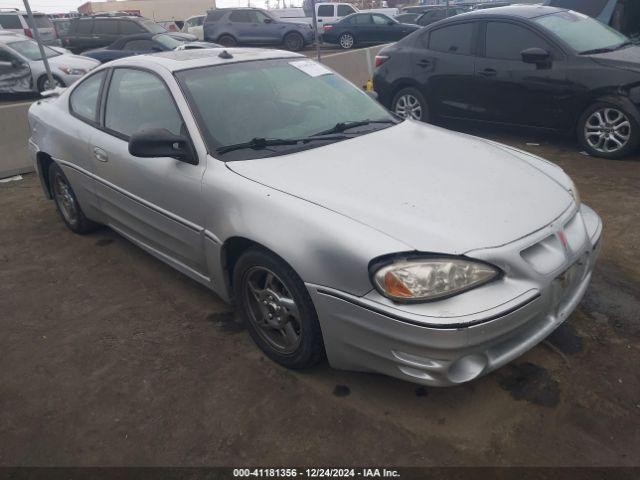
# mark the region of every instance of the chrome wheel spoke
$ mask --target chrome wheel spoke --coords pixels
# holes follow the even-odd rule
[[[607,107],[593,112],[587,120],[584,127],[584,137],[588,145],[597,151],[605,153],[614,153],[624,148],[630,139],[631,135],[631,122],[625,113],[617,108]]]

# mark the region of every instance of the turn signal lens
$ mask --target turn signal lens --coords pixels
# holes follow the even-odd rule
[[[499,274],[499,270],[493,266],[464,259],[450,258],[403,259],[381,268],[374,274],[374,283],[380,293],[393,300],[403,301],[430,301],[458,294],[486,283],[493,279]]]
[[[376,55],[375,60],[375,67],[379,67],[389,59],[389,56],[383,55]]]

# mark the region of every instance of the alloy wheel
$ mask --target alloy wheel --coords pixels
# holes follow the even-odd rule
[[[419,120],[422,118],[422,106],[419,100],[414,96],[410,94],[403,94],[396,102],[395,109],[395,113],[402,118],[409,118]]]
[[[631,122],[624,112],[616,108],[610,107],[595,110],[588,118],[585,124],[584,131],[585,140],[590,147],[599,152],[611,154],[617,152],[625,147],[629,142],[631,135]]]
[[[300,309],[282,280],[275,273],[264,267],[256,266],[249,269],[245,274],[244,289],[244,298],[247,307],[249,320],[255,328],[258,333],[269,345],[280,353],[288,354],[294,352],[300,346],[302,333],[300,315]]]
[[[345,49],[349,49],[353,47],[354,43],[354,39],[352,35],[348,34],[344,34],[340,36],[340,43],[341,47]]]
[[[67,223],[74,225],[78,222],[78,209],[76,200],[70,187],[66,180],[60,175],[56,175],[53,184],[53,193],[60,210]]]

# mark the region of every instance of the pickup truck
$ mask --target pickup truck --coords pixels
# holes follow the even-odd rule
[[[363,12],[380,13],[393,17],[399,13],[398,8],[384,8],[361,10],[349,3],[315,3],[317,20],[320,29],[324,23],[333,23],[346,16],[355,13]],[[307,9],[301,8],[288,8],[284,9],[275,9],[268,11],[282,21],[297,23],[307,23],[312,25],[313,21],[312,12]]]

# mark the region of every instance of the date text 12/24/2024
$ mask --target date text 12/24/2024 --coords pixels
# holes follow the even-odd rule
[[[397,470],[382,468],[361,468],[357,469],[351,468],[308,468],[304,469],[288,468],[247,468],[243,469],[233,469],[233,478],[337,478],[399,478],[400,474]]]

